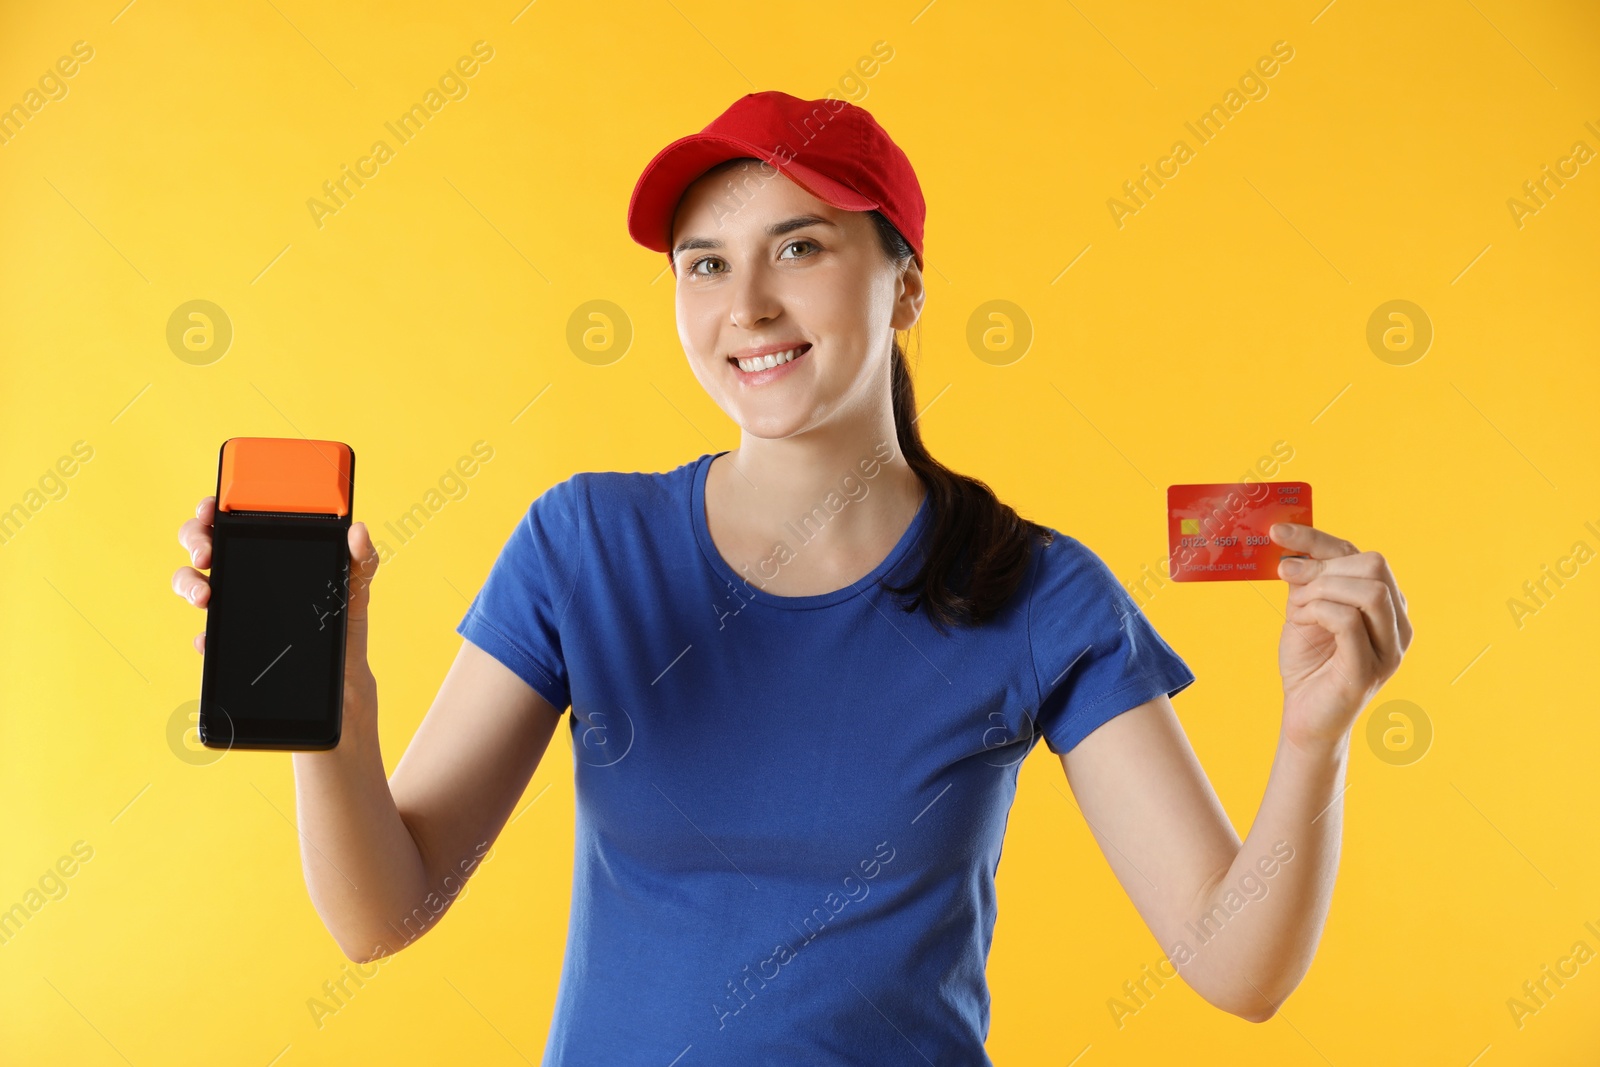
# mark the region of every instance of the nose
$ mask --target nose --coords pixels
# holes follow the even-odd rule
[[[768,273],[759,267],[747,267],[734,278],[730,300],[730,320],[734,326],[747,330],[756,328],[781,314],[781,305]]]

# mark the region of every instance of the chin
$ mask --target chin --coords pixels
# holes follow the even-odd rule
[[[761,413],[739,412],[734,415],[734,420],[745,434],[761,440],[780,440],[795,436],[805,430],[812,424],[811,420],[804,419],[799,412],[789,413]]]

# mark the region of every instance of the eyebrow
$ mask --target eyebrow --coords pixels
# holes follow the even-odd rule
[[[767,228],[766,232],[769,237],[777,237],[799,229],[814,225],[837,226],[833,221],[811,214],[793,217],[773,224]],[[673,249],[673,258],[686,251],[700,249],[716,249],[724,247],[722,241],[711,238],[698,237],[685,239]]]

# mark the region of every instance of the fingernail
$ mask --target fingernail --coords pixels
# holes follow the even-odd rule
[[[192,564],[197,564],[198,560],[198,548],[191,551],[191,560]]]
[[[1292,576],[1298,573],[1302,570],[1302,562],[1298,559],[1291,558],[1282,560],[1280,564],[1280,574],[1288,576]]]
[[[197,595],[197,588],[191,588],[187,594],[188,601],[192,604],[196,603]]]
[[[1271,533],[1280,537],[1285,536],[1289,533],[1289,528],[1286,524],[1278,523],[1271,526]]]

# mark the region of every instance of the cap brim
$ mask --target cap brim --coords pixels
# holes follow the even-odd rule
[[[706,171],[724,161],[749,156],[769,164],[814,197],[842,210],[865,211],[880,208],[878,203],[835,180],[793,160],[781,161],[770,151],[738,139],[698,132],[677,140],[660,151],[645,168],[637,182],[630,199],[627,222],[630,236],[643,247],[670,255],[672,218],[685,190]]]

